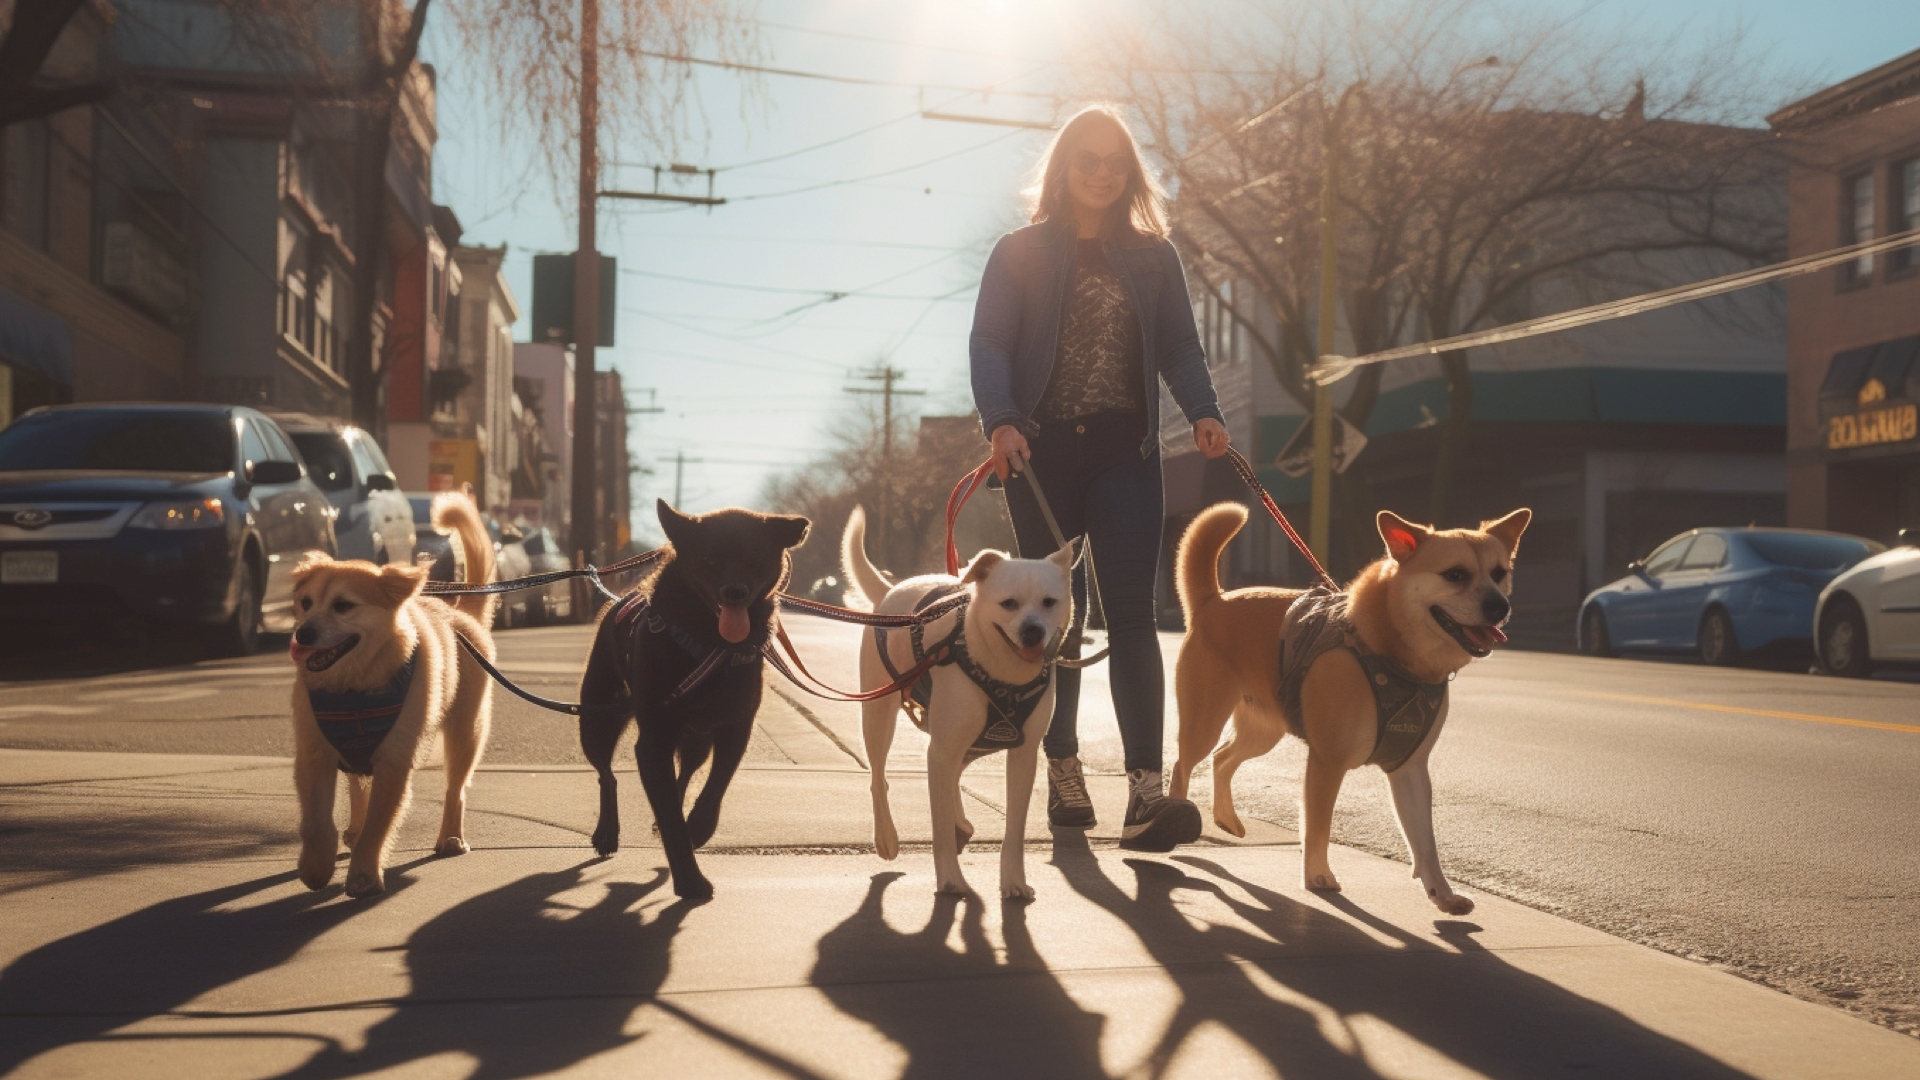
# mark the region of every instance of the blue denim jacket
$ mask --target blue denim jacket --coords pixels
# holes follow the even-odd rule
[[[1031,417],[1045,392],[1056,353],[1063,306],[1072,275],[1077,236],[1070,222],[1047,221],[1004,235],[990,255],[979,291],[970,342],[972,390],[985,433],[1010,423],[1030,436],[1038,430]],[[1190,423],[1206,417],[1224,421],[1199,337],[1181,262],[1172,244],[1162,237],[1129,235],[1103,244],[1107,259],[1124,284],[1141,327],[1149,427],[1142,451],[1144,457],[1157,445],[1160,397],[1157,383],[1162,377]]]

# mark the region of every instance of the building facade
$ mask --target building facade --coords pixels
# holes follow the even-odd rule
[[[512,479],[519,451],[514,413],[514,348],[512,329],[520,310],[502,272],[506,248],[455,247],[450,260],[444,332],[438,361],[429,375],[430,426],[433,449],[429,489],[454,488],[469,482],[483,510],[501,520],[511,520]]]
[[[32,407],[74,401],[184,398],[194,396],[189,340],[201,290],[190,268],[190,248],[202,232],[186,201],[193,188],[194,164],[171,132],[200,119],[176,101],[127,91],[100,105],[78,107],[0,128],[0,425]],[[48,87],[90,83],[99,76],[112,31],[109,8],[84,4],[56,41],[38,80]]]
[[[1915,424],[1920,405],[1920,245],[1855,260],[1831,271],[1794,278],[1789,284],[1788,520],[1794,526],[1838,530],[1892,543],[1901,528],[1920,528],[1920,433]],[[1768,119],[1794,149],[1790,186],[1790,245],[1795,257],[1920,228],[1920,51],[1916,51],[1787,106]]]
[[[566,533],[571,495],[570,468],[573,444],[574,367],[570,347],[551,343],[516,343],[513,347],[513,384],[521,412],[522,448],[514,474],[509,511],[514,521],[551,528],[558,534]]]

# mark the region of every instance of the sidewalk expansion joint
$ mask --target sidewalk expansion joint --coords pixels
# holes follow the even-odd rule
[[[767,685],[770,689],[817,729],[837,747],[851,758],[863,769],[869,768],[868,762],[857,752],[843,741],[815,714],[811,708],[783,689],[780,685],[769,681]]]

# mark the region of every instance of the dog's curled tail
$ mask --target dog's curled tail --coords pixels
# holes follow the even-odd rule
[[[436,529],[454,534],[464,552],[465,584],[486,584],[495,579],[496,557],[491,538],[471,497],[460,492],[445,492],[435,496],[431,509],[431,522]],[[462,596],[452,601],[454,607],[473,617],[484,626],[490,626],[497,596]]]
[[[856,505],[850,513],[841,546],[842,566],[849,588],[845,598],[850,607],[870,609],[892,588],[885,577],[871,562],[864,548],[866,521],[863,507]]]
[[[1234,502],[1222,502],[1203,510],[1185,531],[1178,547],[1176,583],[1183,611],[1190,619],[1196,608],[1221,596],[1218,578],[1218,561],[1226,546],[1248,521],[1248,511],[1244,505]]]

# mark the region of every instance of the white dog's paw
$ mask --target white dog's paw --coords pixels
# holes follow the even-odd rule
[[[451,857],[467,854],[471,850],[469,845],[463,838],[456,836],[449,836],[441,840],[436,847],[436,855],[444,857]]]
[[[889,821],[888,823],[876,823],[874,834],[876,853],[884,860],[890,861],[896,859],[899,853],[899,843],[896,830]]]
[[[350,870],[345,885],[346,896],[357,899],[365,898],[380,894],[385,891],[382,873],[378,870],[370,871]]]
[[[1036,894],[1034,889],[1024,881],[1016,882],[1003,882],[1001,888],[1002,899],[1026,901],[1034,900]]]
[[[1303,884],[1305,888],[1315,891],[1332,892],[1340,892],[1342,887],[1330,869],[1321,871],[1308,871],[1303,876]]]
[[[950,877],[943,877],[939,879],[936,890],[938,894],[971,897],[976,895],[974,891],[964,878],[965,877],[957,875]]]
[[[1441,912],[1454,916],[1463,916],[1473,912],[1476,902],[1469,896],[1452,892],[1450,889],[1444,893],[1430,889],[1428,893],[1430,899]]]

